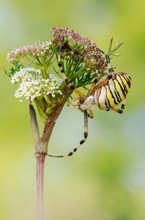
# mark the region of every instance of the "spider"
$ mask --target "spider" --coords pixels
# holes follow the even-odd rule
[[[57,158],[61,158],[69,156],[72,156],[81,146],[85,142],[86,142],[88,135],[88,117],[93,118],[93,116],[92,107],[95,106],[101,110],[105,110],[107,111],[111,110],[121,114],[124,110],[125,106],[125,102],[126,96],[131,86],[131,78],[127,73],[123,72],[114,72],[110,62],[110,58],[109,55],[100,50],[105,56],[107,67],[108,75],[104,77],[100,80],[98,80],[98,70],[96,70],[96,76],[90,88],[87,93],[87,95],[85,95],[78,89],[73,86],[67,77],[66,77],[64,69],[61,63],[61,56],[59,51],[58,58],[58,63],[59,69],[62,75],[62,77],[66,84],[69,89],[70,89],[78,95],[78,97],[74,103],[72,102],[73,105],[84,113],[84,137],[74,149],[68,153],[63,155],[55,155],[47,154],[48,156]],[[116,108],[116,106],[121,103],[121,107],[120,109]]]

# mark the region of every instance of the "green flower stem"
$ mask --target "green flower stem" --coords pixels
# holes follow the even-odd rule
[[[39,128],[37,121],[36,113],[34,108],[32,104],[29,105],[30,119],[31,126],[34,140],[35,147],[36,167],[36,219],[39,220],[44,220],[44,168],[45,158],[48,151],[48,145],[54,126],[58,117],[62,110],[65,103],[65,99],[64,102],[64,103],[58,106],[58,107],[54,112],[50,118],[46,121],[43,132],[42,136],[40,139]]]
[[[55,110],[55,111],[49,119],[49,122],[45,124],[45,125],[42,136],[41,141],[41,142],[45,142],[49,136],[50,139],[51,133],[49,133],[53,131],[52,130],[60,113],[65,103],[61,105]],[[45,149],[44,153],[47,153]]]
[[[32,104],[30,104],[29,107],[30,120],[31,120],[30,122],[32,130],[34,140],[35,148],[35,152],[36,150],[36,149],[40,142],[40,136],[39,129],[37,121],[36,114],[35,110]]]
[[[44,218],[44,208],[43,210],[44,204],[44,167],[45,155],[43,154],[36,153],[40,147],[40,138],[39,129],[37,121],[36,113],[34,108],[32,104],[29,105],[30,121],[32,130],[34,141],[35,146],[36,164],[36,219],[39,220],[43,220]]]

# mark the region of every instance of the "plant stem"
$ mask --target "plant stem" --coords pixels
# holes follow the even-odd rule
[[[39,220],[43,220],[44,218],[44,167],[45,155],[43,154],[37,154],[36,159],[36,219]]]
[[[36,212],[36,219],[39,220],[44,220],[44,167],[45,159],[48,149],[48,145],[54,126],[59,115],[62,110],[63,106],[64,106],[65,102],[57,108],[54,112],[53,114],[46,123],[44,127],[43,133],[41,139],[40,137],[39,128],[36,115],[35,110],[32,104],[29,105],[30,119],[31,126],[34,140],[35,147],[36,167]]]

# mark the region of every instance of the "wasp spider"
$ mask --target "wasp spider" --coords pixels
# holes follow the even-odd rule
[[[57,155],[59,156],[47,154],[48,156],[53,157],[60,158],[64,157],[71,156],[75,153],[86,140],[88,136],[88,117],[93,118],[92,107],[95,106],[101,110],[108,110],[106,111],[112,110],[118,113],[123,113],[123,111],[125,107],[125,102],[126,96],[131,86],[131,78],[127,73],[123,72],[114,72],[113,68],[111,67],[109,55],[105,55],[107,66],[108,71],[108,75],[104,77],[100,80],[98,81],[97,73],[93,83],[88,91],[87,95],[85,95],[71,84],[71,83],[66,76],[63,67],[61,63],[61,57],[59,52],[58,59],[58,65],[63,78],[69,88],[75,92],[78,96],[77,100],[75,101],[73,105],[79,109],[84,113],[84,136],[83,138],[77,146],[70,152],[66,154],[62,155]],[[121,107],[120,109],[116,108],[116,106],[121,103]],[[101,52],[104,54],[103,50]]]

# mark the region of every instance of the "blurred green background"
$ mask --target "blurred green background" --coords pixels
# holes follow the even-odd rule
[[[36,1],[32,0],[1,0],[0,5],[0,96],[1,103],[0,108],[0,220],[22,220],[26,219],[35,220],[35,164],[33,142],[29,121],[28,107],[26,102],[20,103],[13,96],[15,89],[8,78],[3,71],[3,67],[8,68],[9,64],[6,61],[6,56],[13,48],[34,43],[39,40],[49,40],[51,27],[68,27],[75,30],[85,37],[88,37],[97,42],[98,47],[103,50],[107,50],[109,41],[112,36],[120,42],[125,42],[118,51],[123,55],[112,60],[113,66],[117,67],[116,71],[124,71],[130,73],[132,77],[133,83],[131,90],[127,98],[126,109],[123,115],[116,114],[112,112],[99,111],[94,109],[95,118],[89,121],[89,136],[87,141],[77,153],[71,158],[60,159],[47,158],[45,166],[45,204],[46,220],[62,220],[66,219],[73,220],[145,220],[145,214],[145,100],[145,14],[144,9],[145,5],[145,1],[141,0],[55,0],[41,0]],[[83,117],[82,113],[70,107],[65,107],[57,123],[52,136],[50,144],[50,153],[60,154],[66,152],[75,147],[83,135]]]

